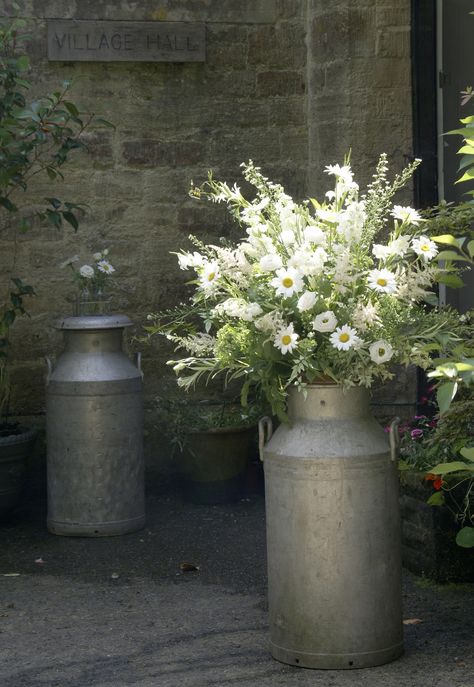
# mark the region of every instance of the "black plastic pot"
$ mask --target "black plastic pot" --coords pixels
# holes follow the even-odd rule
[[[216,504],[234,501],[242,498],[243,494],[250,447],[255,433],[255,427],[223,427],[210,429],[203,431],[190,431],[187,436],[187,442],[180,456],[180,468],[183,480],[184,493],[186,498],[194,503],[207,504]]]
[[[24,479],[26,470],[27,459],[33,447],[36,437],[36,430],[19,427],[16,432],[5,436],[0,436],[0,519],[4,520],[11,516],[20,499],[24,483]]]

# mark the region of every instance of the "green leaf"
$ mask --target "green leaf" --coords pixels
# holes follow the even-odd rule
[[[70,114],[74,117],[78,117],[80,113],[78,109],[75,104],[69,101],[64,101],[64,105]]]
[[[51,180],[55,180],[57,176],[57,172],[52,168],[51,167],[47,167],[46,170],[48,176]]]
[[[94,123],[102,125],[109,128],[115,129],[116,127],[114,124],[109,121],[98,117],[94,119]]]
[[[447,251],[442,251],[436,255],[436,260],[457,261],[472,262],[466,257],[454,251],[445,250]]]
[[[437,279],[438,283],[444,284],[451,288],[462,288],[465,284],[461,278],[457,275],[453,274],[441,274]]]
[[[460,450],[460,454],[465,458],[471,462],[474,462],[474,447],[464,447]]]
[[[72,212],[68,211],[63,211],[62,215],[65,221],[67,221],[77,232],[78,226],[79,228],[79,223],[76,217]]]
[[[443,492],[439,491],[437,491],[431,495],[427,501],[427,504],[433,506],[440,506],[444,505],[445,501],[445,496]]]
[[[430,238],[437,243],[446,244],[452,245],[457,247],[458,246],[458,242],[456,238],[452,235],[448,234],[443,234],[445,235],[434,236]]]
[[[445,413],[449,408],[452,401],[457,391],[457,386],[458,386],[456,382],[446,382],[441,384],[437,390],[437,400],[439,408],[441,414]]]
[[[474,168],[470,169],[464,173],[462,177],[458,179],[455,183],[457,184],[466,181],[471,181],[474,177]]]
[[[1,196],[0,197],[0,205],[2,206],[10,212],[14,212],[18,209],[16,205],[10,201],[7,197]]]
[[[468,242],[466,249],[468,253],[471,258],[474,258],[474,240],[472,240]]]
[[[470,548],[474,547],[474,527],[468,526],[464,526],[458,533],[456,537],[456,543],[460,546],[464,548]]]
[[[29,65],[29,58],[25,55],[21,55],[17,60],[17,64],[20,71],[24,71],[28,69]]]
[[[441,463],[430,469],[430,473],[443,476],[444,475],[456,472],[464,472],[462,471],[474,472],[474,464],[472,466],[461,461],[452,461],[445,463]]]
[[[474,146],[468,145],[464,145],[466,146],[462,146],[457,152],[457,154],[474,155]]]
[[[469,124],[474,122],[474,115],[470,115],[470,116],[460,119],[460,122],[464,124]]]

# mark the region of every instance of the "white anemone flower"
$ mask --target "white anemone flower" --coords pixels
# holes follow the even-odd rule
[[[410,244],[410,236],[406,235],[400,235],[388,244],[391,250],[391,255],[397,255],[403,257],[406,252],[409,248]]]
[[[337,325],[337,319],[333,311],[326,311],[316,316],[313,322],[313,330],[320,332],[333,332]]]
[[[370,270],[368,277],[368,284],[371,289],[381,293],[393,294],[397,290],[397,285],[395,277],[395,274],[386,269],[379,270]]]
[[[390,361],[394,354],[394,351],[391,345],[388,341],[381,339],[371,344],[369,348],[369,352],[371,360],[377,364],[382,364],[386,362]]]
[[[291,353],[297,345],[298,338],[298,334],[294,332],[294,328],[292,323],[287,326],[288,327],[283,327],[278,331],[274,340],[274,346],[280,350],[284,355],[287,353]]]
[[[263,311],[261,307],[258,303],[254,302],[245,303],[244,307],[240,314],[240,317],[242,320],[250,322],[261,315]]]
[[[270,253],[265,255],[260,258],[259,264],[262,271],[267,272],[276,271],[282,267],[282,259],[278,254],[274,253]]]
[[[284,268],[278,270],[275,278],[271,280],[271,285],[276,289],[276,294],[288,298],[299,292],[303,289],[303,281],[301,273],[291,266],[286,269]]]
[[[95,275],[95,272],[93,268],[89,265],[85,264],[79,269],[79,273],[81,277],[88,279],[92,279]]]
[[[314,225],[308,225],[304,230],[304,239],[308,242],[315,244],[315,245],[324,247],[327,242],[327,237],[325,231],[321,227]]]
[[[387,245],[378,244],[374,244],[372,248],[372,252],[374,257],[380,260],[385,260],[392,255],[391,247]]]
[[[422,257],[425,262],[428,262],[434,258],[438,253],[438,249],[435,243],[426,236],[422,236],[413,239],[411,244],[412,248],[416,254]]]
[[[295,243],[296,239],[295,233],[290,229],[286,229],[281,232],[280,237],[282,242],[286,247]]]
[[[304,291],[298,300],[297,307],[300,312],[303,312],[311,309],[315,305],[317,298],[316,293],[309,291]]]
[[[338,327],[330,336],[330,341],[333,346],[339,350],[346,351],[361,344],[362,342],[358,336],[356,330],[344,324],[342,327]]]
[[[217,261],[209,261],[211,262],[204,263],[202,271],[200,275],[200,279],[201,287],[206,291],[211,291],[215,288],[217,280],[220,276],[219,267]]]
[[[98,270],[106,274],[111,274],[115,272],[115,268],[111,265],[111,263],[104,259],[102,259],[97,262],[97,266]]]
[[[419,214],[416,210],[410,207],[406,206],[394,205],[391,215],[402,222],[416,226],[420,224],[423,220]]]

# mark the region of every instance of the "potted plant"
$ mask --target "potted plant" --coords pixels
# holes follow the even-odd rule
[[[0,22],[0,226],[3,231],[24,232],[43,222],[59,229],[64,222],[77,230],[79,214],[83,208],[76,203],[62,201],[55,197],[44,198],[41,205],[29,206],[25,194],[36,175],[47,177],[53,182],[62,179],[62,168],[72,151],[83,147],[82,134],[94,121],[109,125],[105,120],[97,120],[92,113],[81,113],[75,104],[69,100],[70,82],[64,82],[61,88],[45,96],[27,100],[30,84],[26,78],[30,62],[20,48],[28,36],[23,33],[24,21],[14,20],[9,23]],[[34,431],[22,427],[10,418],[10,392],[9,357],[11,327],[17,318],[27,315],[25,300],[34,295],[34,288],[16,273],[15,253],[12,248],[11,265],[4,273],[3,298],[0,304],[0,512],[8,515],[16,504],[20,491],[26,456],[34,441]]]
[[[396,423],[392,424],[389,441],[370,413],[368,387],[393,378],[393,364],[430,366],[432,355],[445,355],[459,338],[462,325],[456,312],[438,309],[433,287],[440,282],[457,280],[457,269],[437,263],[438,247],[426,232],[422,218],[415,209],[393,204],[394,195],[408,181],[419,161],[413,162],[390,182],[387,176],[387,158],[382,154],[368,191],[361,196],[347,158],[342,165],[329,165],[325,170],[336,182],[323,198],[296,203],[279,184],[269,181],[252,162],[243,165],[243,175],[253,193],[244,195],[239,188],[212,178],[191,192],[193,197],[224,204],[242,228],[242,240],[236,244],[206,245],[194,238],[195,250],[178,252],[179,267],[194,271],[190,303],[151,318],[150,335],[164,334],[186,353],[171,363],[183,388],[220,375],[241,382],[243,407],[250,390],[265,397],[282,423],[263,449],[266,493],[270,626],[273,657],[285,662],[310,668],[360,668],[392,661],[403,652],[401,614],[399,525]]]
[[[448,411],[440,417],[419,415],[400,426],[401,450],[400,470],[403,560],[405,566],[413,572],[441,582],[474,582],[474,560],[468,548],[458,544],[460,531],[474,525],[474,478],[467,461],[463,462],[462,452],[474,443],[474,403],[472,396],[453,403]],[[455,465],[455,469],[442,475],[435,470],[437,465],[443,470],[448,465]]]
[[[179,398],[168,398],[158,398],[158,416],[161,431],[169,440],[177,459],[185,497],[194,503],[207,504],[215,504],[239,500],[244,494],[245,483],[252,447],[256,455],[256,430],[258,421],[262,414],[261,406],[257,404],[250,405],[244,409],[238,403],[218,400]]]

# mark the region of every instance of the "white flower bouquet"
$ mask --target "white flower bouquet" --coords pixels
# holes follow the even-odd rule
[[[78,287],[79,291],[73,300],[77,315],[94,314],[103,314],[108,303],[107,289],[111,276],[115,271],[115,269],[108,259],[109,251],[107,248],[99,252],[94,253],[88,263],[82,264],[79,268],[74,265],[80,261],[79,255],[76,255],[64,261],[60,266],[61,269],[68,267],[72,270],[74,279]]]
[[[250,387],[266,396],[275,411],[283,418],[287,387],[325,379],[346,386],[372,386],[376,380],[389,380],[393,375],[393,364],[429,366],[430,356],[441,354],[449,341],[456,340],[457,316],[452,310],[438,310],[433,285],[455,279],[452,263],[442,269],[438,264],[436,243],[423,231],[424,221],[415,209],[392,204],[393,196],[410,178],[419,161],[412,163],[390,183],[387,179],[386,155],[381,155],[372,183],[361,197],[349,164],[328,166],[325,171],[336,180],[334,190],[328,191],[323,202],[312,199],[297,205],[281,186],[270,182],[252,162],[242,165],[244,178],[254,189],[249,201],[237,186],[214,180],[211,173],[203,186],[191,188],[191,196],[225,204],[245,232],[238,244],[206,245],[190,236],[196,250],[177,253],[180,269],[194,271],[194,290],[189,302],[175,309],[149,316],[148,335],[164,334],[188,355],[169,362],[179,376],[178,383],[188,389],[203,377],[211,378],[222,372],[229,379],[241,378],[243,403]]]

